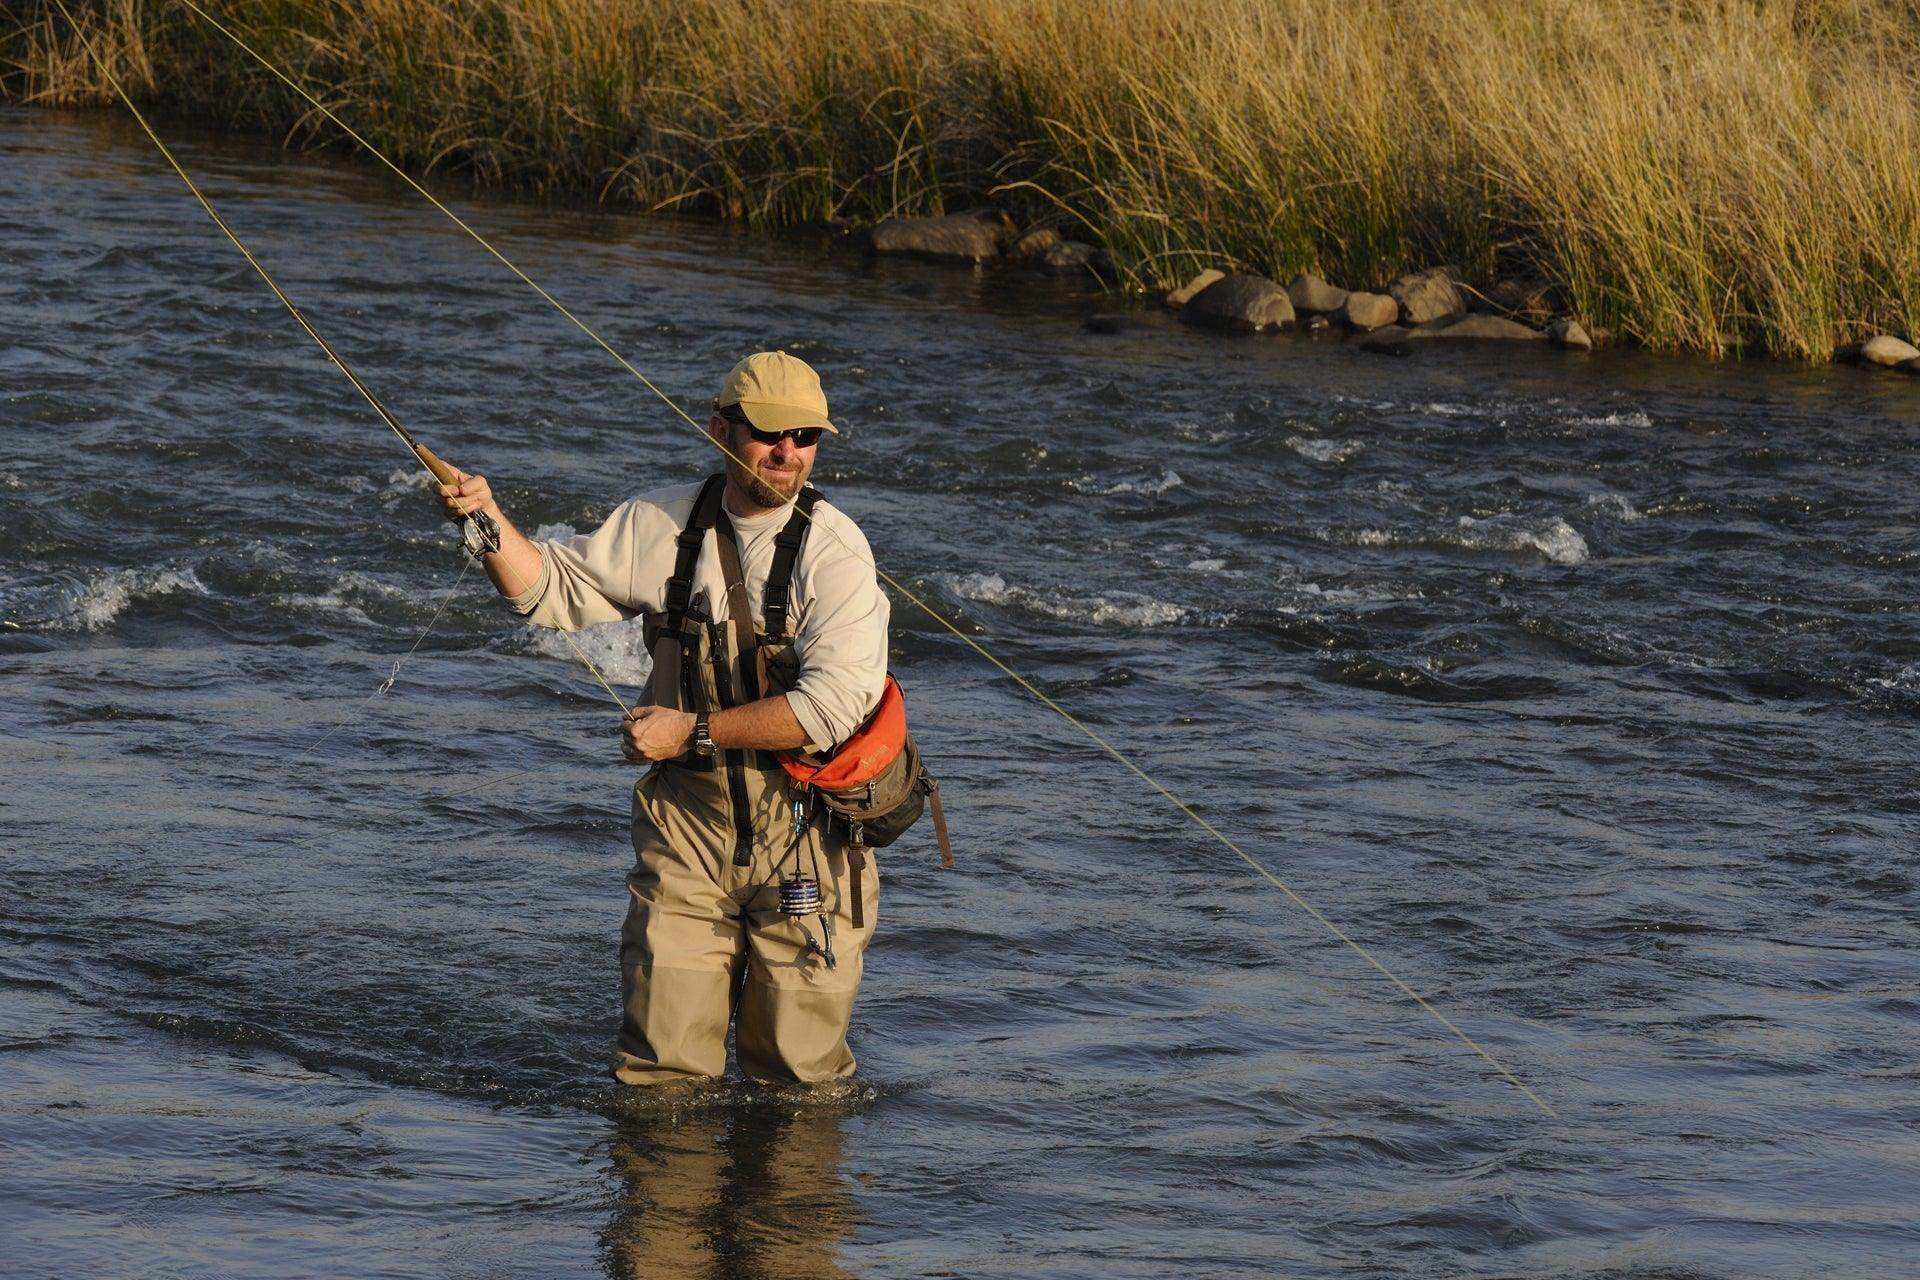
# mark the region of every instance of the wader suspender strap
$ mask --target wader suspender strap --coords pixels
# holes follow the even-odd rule
[[[795,501],[793,513],[775,541],[775,550],[763,596],[763,609],[767,635],[774,640],[784,640],[787,636],[790,582],[797,557],[811,525],[811,513],[820,495],[818,490],[804,487]]]
[[[676,564],[665,590],[666,619],[664,633],[671,636],[680,649],[679,664],[681,705],[690,710],[711,712],[714,708],[707,706],[703,687],[689,659],[695,648],[688,630],[689,614],[693,611],[692,596],[693,577],[705,536],[719,512],[724,489],[724,476],[716,475],[707,480],[697,496],[686,526],[677,536]],[[690,755],[675,762],[681,766],[702,770],[712,768],[718,761],[700,761]]]
[[[683,634],[686,614],[690,608],[694,572],[707,530],[713,526],[719,514],[724,490],[724,475],[714,475],[707,480],[698,494],[687,524],[677,538],[677,553],[674,573],[666,585],[665,601],[668,629],[678,635]]]

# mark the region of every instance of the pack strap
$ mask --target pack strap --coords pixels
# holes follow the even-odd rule
[[[763,596],[763,612],[767,636],[775,641],[787,639],[791,578],[798,556],[812,523],[811,513],[820,496],[818,489],[808,487],[802,489],[795,501],[793,514],[774,542],[775,550]]]
[[[707,530],[713,527],[720,514],[725,482],[724,473],[709,477],[698,494],[686,525],[676,538],[677,547],[675,570],[666,585],[665,600],[668,630],[678,635],[683,632],[686,614],[691,604],[694,573]]]

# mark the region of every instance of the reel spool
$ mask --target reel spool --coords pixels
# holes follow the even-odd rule
[[[779,888],[780,911],[791,918],[819,914],[821,910],[821,895],[819,883],[813,877],[803,875],[790,878],[783,878]]]

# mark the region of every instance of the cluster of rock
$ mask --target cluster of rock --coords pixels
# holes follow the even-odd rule
[[[1310,331],[1331,331],[1337,326],[1357,335],[1361,349],[1399,355],[1428,340],[1544,341],[1565,349],[1586,351],[1607,340],[1607,333],[1569,313],[1551,286],[1505,279],[1483,294],[1463,285],[1447,267],[1401,274],[1381,292],[1348,291],[1307,272],[1295,276],[1285,288],[1263,275],[1204,270],[1164,298],[1186,323],[1252,333],[1301,326]],[[978,264],[997,259],[1061,275],[1088,274],[1106,279],[1111,273],[1105,254],[1094,245],[1064,238],[1051,227],[1022,231],[1004,211],[987,209],[940,216],[888,218],[857,234],[872,252]],[[1874,365],[1920,375],[1920,349],[1891,335],[1879,335],[1835,349],[1835,362]],[[1135,323],[1124,316],[1094,316],[1087,326],[1098,332],[1121,332]]]
[[[1047,227],[1022,233],[1005,213],[996,209],[937,216],[884,219],[865,233],[865,243],[873,252],[977,263],[1003,258],[1056,274],[1106,274],[1105,257],[1091,244],[1069,240]]]
[[[1361,335],[1362,349],[1403,355],[1419,342],[1430,340],[1541,340],[1569,350],[1592,350],[1596,337],[1578,319],[1559,310],[1549,287],[1505,280],[1484,296],[1463,287],[1445,267],[1402,274],[1380,293],[1343,290],[1310,273],[1300,273],[1284,288],[1263,275],[1206,270],[1165,296],[1167,304],[1189,323],[1244,332],[1288,328],[1298,323],[1310,330],[1329,330],[1336,324]]]
[[[1834,351],[1835,362],[1885,367],[1910,374],[1920,374],[1920,349],[1896,337],[1882,334],[1857,342],[1843,345]]]

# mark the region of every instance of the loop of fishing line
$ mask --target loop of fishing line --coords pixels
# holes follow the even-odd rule
[[[1049,710],[1058,715],[1265,879],[1488,1065],[1548,1117],[1558,1114],[1529,1086],[1361,944],[1262,863],[1167,788],[1106,737],[1079,719],[901,582],[874,563],[876,575]],[[730,459],[751,473],[752,467],[713,436],[604,338],[333,111],[193,0],[180,2],[238,46],[400,178],[608,354],[676,414]],[[109,83],[209,215],[252,265],[294,317],[402,441],[412,447],[410,435],[305,318],[214,209],[147,122],[81,30],[63,0],[54,0]],[[625,713],[626,705],[566,631],[559,632]],[[802,509],[802,513],[857,559],[867,561],[829,525],[822,525]]]

